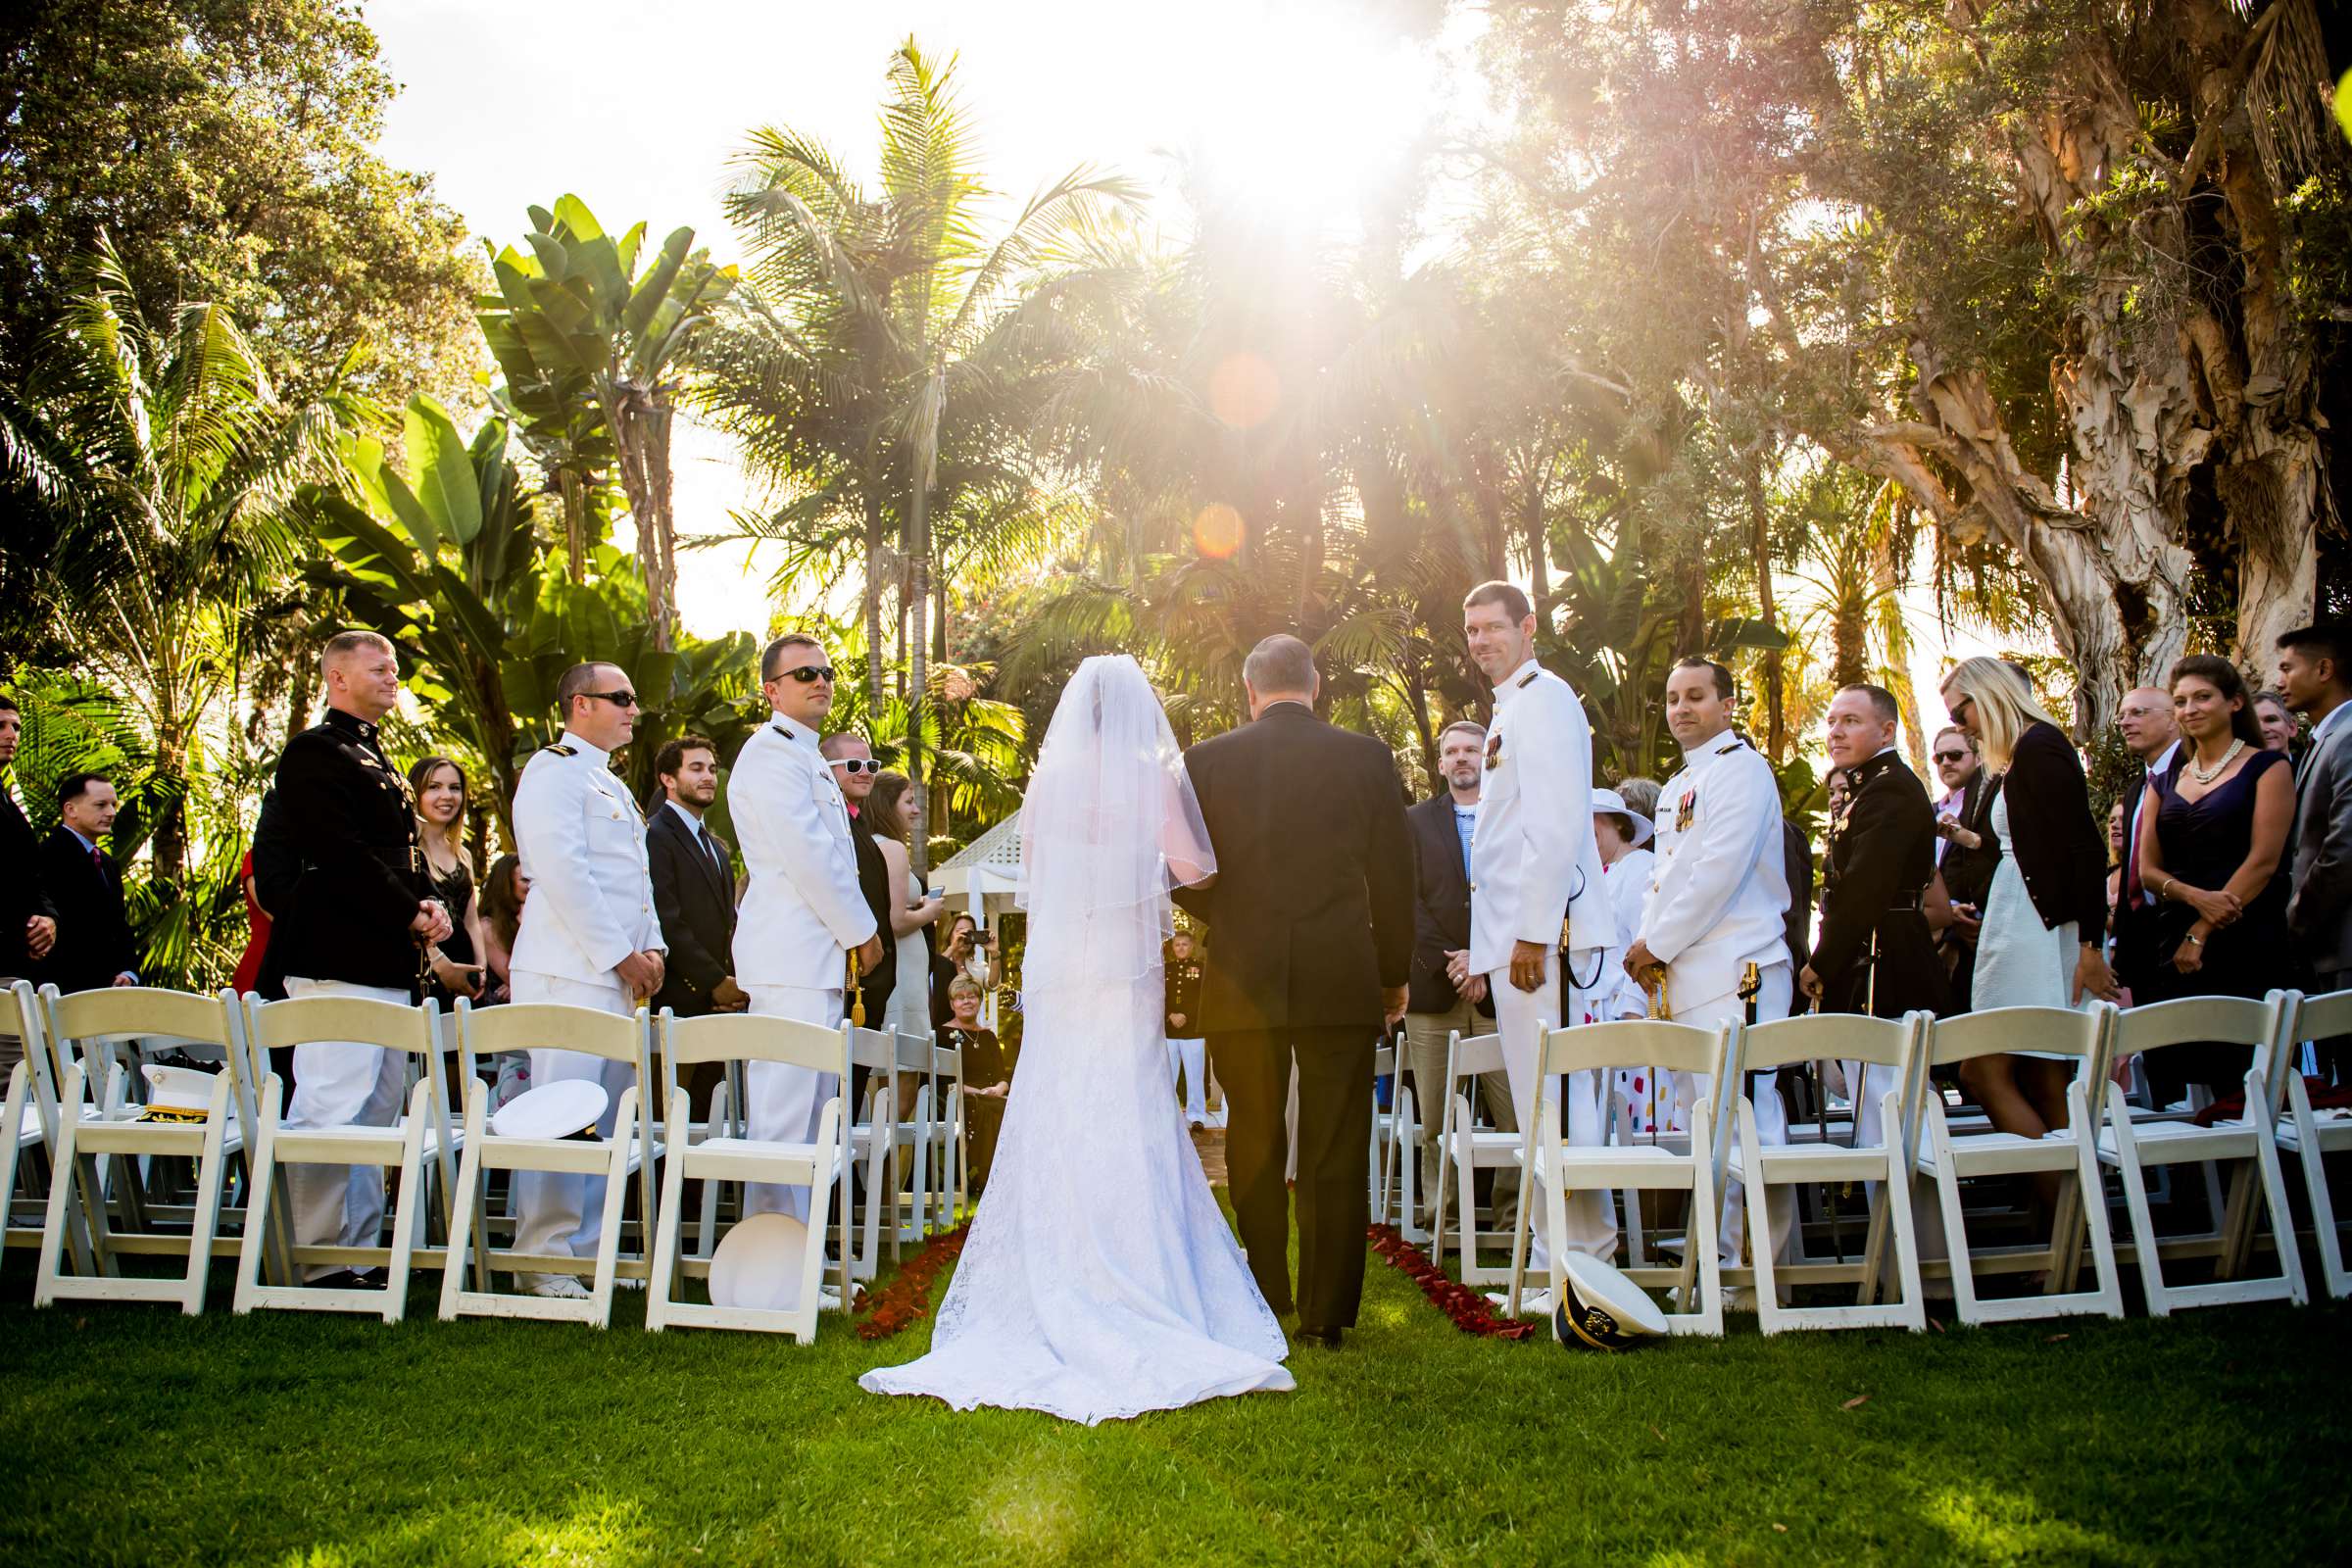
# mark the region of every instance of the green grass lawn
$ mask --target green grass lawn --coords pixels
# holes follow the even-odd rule
[[[1969,1331],[1760,1337],[1743,1317],[1725,1342],[1680,1341],[1614,1357],[1464,1336],[1375,1258],[1361,1327],[1343,1349],[1294,1352],[1299,1388],[1086,1430],[1026,1412],[949,1413],[935,1403],[863,1395],[857,1374],[920,1352],[930,1324],[875,1345],[834,1328],[813,1348],[734,1333],[642,1333],[642,1298],[624,1295],[612,1331],[509,1322],[437,1323],[423,1288],[406,1325],[279,1313],[183,1317],[150,1307],[30,1310],[27,1261],[18,1253],[0,1282],[0,1562],[480,1564],[1253,1561],[1313,1563],[2342,1561],[2347,1528],[2346,1308],[2229,1307],[2163,1321],[2079,1321]]]

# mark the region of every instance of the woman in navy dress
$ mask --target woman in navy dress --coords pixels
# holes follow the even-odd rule
[[[2157,830],[2141,835],[2141,882],[2158,900],[2159,958],[2139,1002],[2202,995],[2260,997],[2289,979],[2285,956],[2292,951],[2284,919],[2288,889],[2282,858],[2295,808],[2292,767],[2284,754],[2266,750],[2244,684],[2234,665],[2215,656],[2191,656],[2175,662],[2170,680],[2183,744],[2174,769],[2150,780],[2143,811]],[[2241,1085],[2252,1056],[2250,1047],[2184,1045],[2148,1054],[2151,1081],[2165,1102],[2183,1084],[2205,1084],[2224,1098]]]

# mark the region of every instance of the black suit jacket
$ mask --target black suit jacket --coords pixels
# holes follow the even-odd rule
[[[30,977],[36,968],[25,947],[25,926],[35,916],[56,916],[56,908],[43,886],[37,841],[28,821],[9,791],[0,788],[0,976]]]
[[[1825,1009],[1895,1017],[1916,1008],[1941,1012],[1949,1008],[1949,985],[1917,901],[1934,874],[1935,811],[1922,784],[1892,754],[1883,754],[1849,772],[1854,791],[1842,828],[1834,827],[1830,848],[1830,887],[1824,898],[1820,933],[1811,965],[1825,986]]]
[[[1209,929],[1201,1001],[1202,1028],[1208,1033],[1358,1025],[1376,1033],[1383,1023],[1382,989],[1407,985],[1414,935],[1414,861],[1402,796],[1389,749],[1376,740],[1332,727],[1299,703],[1272,705],[1259,719],[1190,749],[1184,758],[1217,857],[1217,880],[1207,889],[1177,889],[1175,898]]]
[[[285,956],[290,940],[284,936],[284,914],[291,909],[302,872],[302,859],[273,788],[263,795],[251,849],[256,898],[271,918],[270,942],[254,983],[254,992],[265,1000],[284,1000]],[[290,1069],[281,1069],[281,1076],[291,1081]],[[290,1062],[291,1049],[282,1052]]]
[[[282,975],[416,992],[420,952],[411,929],[419,902],[434,896],[416,832],[414,808],[404,779],[392,769],[381,750],[374,725],[330,709],[325,721],[293,737],[281,755],[274,778],[278,811],[302,867],[285,910],[274,909],[271,958]]]
[[[2083,768],[2071,743],[2053,724],[2035,721],[2019,738],[2001,788],[2007,797],[2010,837],[2017,865],[2045,928],[2054,929],[2069,920],[2078,921],[2081,940],[2098,942],[2104,929],[2106,859],[2104,836],[2090,809]]]
[[[1810,842],[1802,828],[1790,818],[1783,817],[1784,869],[1790,898],[1784,919],[1786,939],[1793,967],[1800,969],[1810,961],[1812,913],[1814,899],[1814,866]]]
[[[905,908],[907,902],[905,886],[893,890],[888,868],[870,830],[859,819],[853,817],[852,828],[859,887],[876,921],[883,953],[879,962],[861,978],[862,998],[868,1027],[880,1028],[897,982],[897,935],[892,924],[892,910]]]
[[[1413,848],[1415,874],[1415,910],[1408,1003],[1411,1011],[1432,1013],[1447,1011],[1457,1004],[1458,995],[1446,972],[1446,953],[1467,950],[1470,932],[1470,891],[1450,794],[1443,794],[1409,808],[1405,814]],[[1491,1004],[1481,1004],[1482,1010],[1491,1015]]]
[[[1975,850],[1948,842],[1937,864],[1948,897],[1954,905],[1967,904],[1981,911],[2002,855],[1990,822],[1991,808],[2001,794],[2001,780],[1979,766],[1965,782],[1957,823],[1977,834],[1983,842]]]
[[[684,1018],[712,1012],[711,990],[732,973],[731,945],[737,911],[731,872],[722,870],[699,842],[692,827],[664,801],[654,808],[647,825],[647,853],[657,911],[667,947],[664,981],[652,1002],[655,1008],[668,1007]]]
[[[110,862],[102,866],[75,835],[62,824],[40,845],[40,879],[57,910],[58,933],[54,947],[38,967],[39,978],[66,993],[110,987],[121,973],[137,970],[137,955],[125,912],[120,874]]]

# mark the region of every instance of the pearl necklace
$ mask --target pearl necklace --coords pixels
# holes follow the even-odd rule
[[[2209,769],[2198,767],[2192,759],[2186,769],[2199,784],[2211,784],[2234,760],[2245,749],[2246,743],[2241,739],[2234,739],[2230,747],[2216,763]]]

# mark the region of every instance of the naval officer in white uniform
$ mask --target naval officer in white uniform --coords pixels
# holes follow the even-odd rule
[[[1788,901],[1781,799],[1769,762],[1733,730],[1735,682],[1727,667],[1704,659],[1685,658],[1670,670],[1666,692],[1667,724],[1684,751],[1684,767],[1660,790],[1651,887],[1639,933],[1625,956],[1625,968],[1638,980],[1663,965],[1669,1009],[1675,1021],[1709,1027],[1744,1019],[1745,1002],[1737,994],[1748,962],[1758,965],[1757,1022],[1784,1018],[1789,1011],[1794,980],[1784,929]],[[1786,1109],[1774,1078],[1760,1075],[1750,1086],[1760,1143],[1778,1146],[1787,1143]],[[1680,1074],[1677,1091],[1685,1127],[1697,1099],[1711,1098],[1716,1126],[1735,1113],[1731,1095],[1715,1095],[1709,1074]],[[1718,1250],[1722,1261],[1735,1264],[1740,1256],[1744,1209],[1739,1182],[1727,1183]],[[1790,1232],[1790,1193],[1785,1188],[1769,1192],[1768,1206],[1776,1257],[1786,1254]]]
[[[612,663],[584,663],[565,671],[557,689],[565,734],[529,760],[517,785],[513,816],[522,869],[531,885],[511,960],[511,993],[515,1004],[564,1004],[627,1015],[660,988],[667,950],[656,913],[642,811],[611,766],[611,754],[632,740],[639,704],[624,672]],[[517,1251],[593,1256],[600,1236],[605,1178],[520,1171],[514,1178]],[[635,1065],[556,1047],[529,1052],[533,1086],[568,1079],[598,1080],[609,1098],[597,1131],[610,1138],[623,1092],[635,1083]],[[520,1277],[517,1284],[542,1297],[584,1298],[589,1292],[573,1275],[544,1274]]]
[[[1566,683],[1535,660],[1535,617],[1523,592],[1507,582],[1489,582],[1471,591],[1463,609],[1469,655],[1494,688],[1494,711],[1487,742],[1481,805],[1471,846],[1471,936],[1464,968],[1488,976],[1519,1127],[1532,1127],[1538,1092],[1536,1058],[1541,1035],[1564,1023],[1582,1023],[1618,988],[1603,952],[1620,943],[1592,824],[1592,734],[1580,701]],[[1606,1259],[1615,1251],[1614,1202],[1605,1191],[1585,1191],[1570,1197],[1561,1247]],[[1575,1073],[1565,1087],[1571,1144],[1591,1147],[1604,1142],[1599,1073]],[[1530,1181],[1521,1194],[1534,1230],[1530,1271],[1549,1275],[1550,1251],[1541,1184]],[[1523,1298],[1524,1311],[1549,1313],[1547,1291]],[[1562,983],[1562,950],[1572,970]]]
[[[752,1012],[837,1027],[845,1016],[849,956],[857,954],[861,971],[879,960],[882,951],[877,921],[859,887],[848,807],[819,748],[818,726],[833,706],[834,672],[821,644],[806,634],[789,633],[768,644],[761,658],[762,689],[772,710],[771,719],[749,737],[736,758],[729,789],[730,811],[750,877],[732,943],[736,974]],[[837,1075],[771,1063],[750,1063],[745,1073],[749,1135],[755,1139],[805,1142],[815,1136],[823,1104],[837,1093]],[[808,1188],[752,1183],[746,1191],[744,1212],[781,1211],[805,1219],[810,1206]]]

